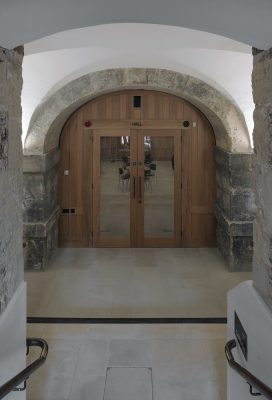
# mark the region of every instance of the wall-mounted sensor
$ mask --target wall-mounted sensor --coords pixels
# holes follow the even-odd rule
[[[194,129],[195,128],[197,127],[197,123],[194,121],[192,125]]]
[[[183,121],[183,126],[184,128],[188,128],[190,126],[190,122],[188,120],[184,120],[186,121]]]
[[[90,120],[88,120],[84,122],[85,127],[88,127],[86,128],[91,127],[92,123]]]
[[[133,102],[134,108],[141,108],[141,96],[134,96]]]

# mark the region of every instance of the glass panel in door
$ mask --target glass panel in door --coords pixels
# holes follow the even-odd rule
[[[97,158],[99,159],[97,167],[93,170],[96,175],[94,187],[95,195],[97,200],[94,209],[94,218],[97,220],[95,236],[96,245],[106,245],[119,247],[129,245],[130,233],[130,137],[127,133],[121,134],[108,133],[100,135],[99,146],[95,149],[98,151]],[[96,158],[96,153],[93,157]]]
[[[142,203],[143,211],[143,234],[144,238],[143,243],[146,246],[175,245],[177,235],[180,235],[179,220],[176,201],[179,196],[180,182],[178,185],[178,180],[180,180],[179,166],[180,162],[180,158],[176,147],[181,144],[176,137],[175,132],[156,131],[152,131],[143,133],[140,148],[142,187],[144,194],[144,198]],[[178,137],[180,138],[180,132],[177,132]]]

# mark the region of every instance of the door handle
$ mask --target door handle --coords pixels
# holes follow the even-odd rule
[[[133,199],[136,199],[136,179],[137,178],[133,177]]]
[[[141,177],[139,177],[138,180],[138,199],[140,203],[142,199],[142,190]]]

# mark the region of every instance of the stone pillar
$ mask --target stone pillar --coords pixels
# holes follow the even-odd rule
[[[217,221],[217,230],[216,234],[218,247],[229,267],[230,271],[248,271],[252,270],[253,243],[253,221],[255,210],[254,196],[252,186],[252,154],[236,153],[231,153],[216,147],[215,153],[216,173],[216,200],[215,213]]]
[[[57,246],[58,236],[58,224],[59,210],[57,194],[57,179],[58,173],[59,151],[55,150],[43,155],[24,155],[23,168],[24,196],[23,200],[24,224],[25,269],[31,269],[40,270],[44,269]]]
[[[252,78],[253,94],[255,104],[254,119],[254,146],[255,150],[254,165],[254,185],[257,211],[254,223],[254,239],[253,278],[254,286],[261,295],[267,304],[272,308],[272,49],[262,52],[254,51],[254,62]]]
[[[13,296],[23,279],[23,253],[22,230],[22,160],[21,127],[21,100],[23,47],[16,50],[8,50],[0,47],[0,194],[1,198],[0,205],[0,314],[2,313]]]
[[[23,251],[22,228],[22,173],[21,112],[22,68],[23,48],[8,50],[0,47],[0,343],[0,363],[1,367],[0,382],[0,387],[26,366],[26,286],[23,280]],[[6,397],[10,399],[14,398],[22,400],[26,398],[25,391]]]

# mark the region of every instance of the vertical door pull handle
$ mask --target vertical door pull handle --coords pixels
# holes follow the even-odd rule
[[[138,182],[138,192],[139,200],[143,199],[142,198],[142,192],[141,181],[141,177],[139,177]]]
[[[133,199],[137,198],[136,197],[136,179],[137,178],[133,177]]]

